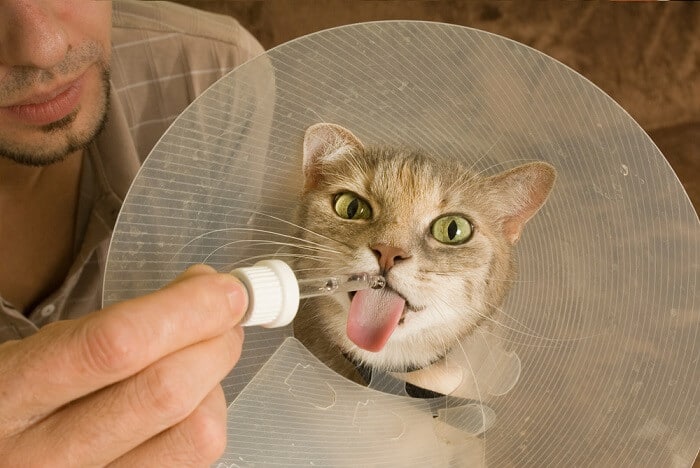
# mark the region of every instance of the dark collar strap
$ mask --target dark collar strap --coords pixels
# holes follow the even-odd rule
[[[405,384],[405,390],[408,395],[414,398],[418,398],[425,399],[443,397],[447,395],[420,387],[407,382]],[[371,367],[357,362],[353,360],[345,353],[345,357],[351,362],[352,362],[358,372],[368,385],[371,381],[373,372]],[[410,372],[421,369],[420,368],[406,370],[405,372]]]

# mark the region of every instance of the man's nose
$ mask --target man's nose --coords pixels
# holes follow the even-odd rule
[[[15,0],[5,0],[0,3],[0,65],[12,67],[17,66],[31,67],[48,70],[60,63],[64,58],[69,48],[69,38],[60,17],[60,11],[54,6],[55,1]],[[76,8],[70,6],[66,8]]]

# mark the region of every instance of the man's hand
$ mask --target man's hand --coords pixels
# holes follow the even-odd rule
[[[29,338],[0,344],[0,466],[89,466],[110,464],[128,466],[208,465],[219,457],[225,446],[226,407],[223,392],[219,384],[239,359],[243,338],[242,328],[238,324],[247,306],[246,290],[231,275],[217,274],[209,267],[198,266],[190,268],[166,288],[149,295],[111,306],[78,320],[58,322],[45,327]]]

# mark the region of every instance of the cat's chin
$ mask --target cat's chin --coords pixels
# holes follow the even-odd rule
[[[438,353],[426,353],[425,350],[418,352],[414,349],[412,350],[409,343],[393,343],[389,342],[380,352],[375,352],[367,351],[357,347],[353,347],[347,351],[347,355],[357,364],[362,364],[377,370],[388,372],[406,372],[424,368],[441,360],[445,355]]]

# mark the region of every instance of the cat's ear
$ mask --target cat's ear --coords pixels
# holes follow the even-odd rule
[[[303,172],[305,180],[305,189],[313,188],[317,183],[322,173],[322,168],[323,164],[331,161],[349,151],[356,150],[363,151],[363,145],[353,133],[341,126],[329,123],[319,123],[308,128],[305,133],[303,148]]]
[[[553,186],[556,176],[556,171],[550,164],[543,162],[535,162],[520,166],[490,178],[490,183],[496,196],[498,206],[500,211],[499,216],[502,232],[511,244],[515,244],[519,239],[523,229],[528,220],[532,218],[542,206],[546,200]]]

